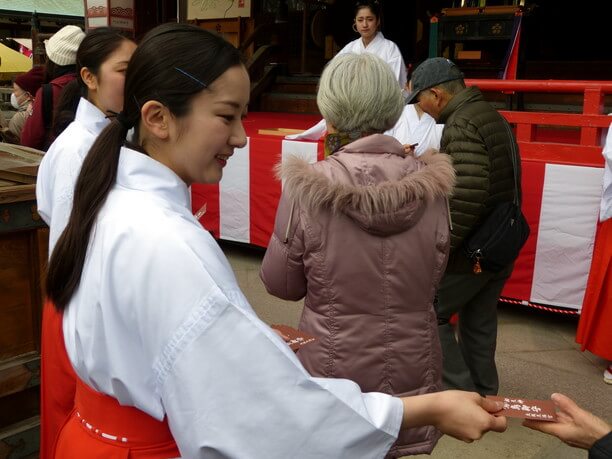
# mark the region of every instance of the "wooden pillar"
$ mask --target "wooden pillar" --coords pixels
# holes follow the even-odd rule
[[[188,0],[177,0],[177,22],[182,23],[187,23],[187,12],[188,6],[187,4]]]
[[[42,34],[39,33],[40,25],[38,17],[35,11],[32,15],[31,24],[31,35],[33,51],[33,55],[32,57],[34,66],[39,66],[45,64],[46,57]]]
[[[0,168],[0,177],[3,182],[0,186],[0,457],[31,457],[38,449],[39,427],[40,358],[41,311],[44,294],[42,277],[47,263],[48,243],[48,229],[37,213],[35,190],[36,170],[43,153],[30,149],[25,150],[4,143],[0,154],[5,162]]]
[[[306,71],[307,36],[308,30],[308,22],[309,0],[303,0],[303,8],[302,27],[301,50],[300,73],[304,74]]]

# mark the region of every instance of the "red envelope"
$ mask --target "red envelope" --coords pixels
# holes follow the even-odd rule
[[[496,416],[503,416],[527,419],[539,421],[546,421],[555,422],[557,419],[555,404],[550,400],[535,400],[525,399],[518,397],[492,396],[487,394],[486,398],[495,401],[502,402],[504,405],[503,409],[493,414]]]
[[[316,337],[309,334],[286,325],[281,325],[275,324],[270,327],[280,332],[283,338],[293,351],[297,351],[299,349],[303,346],[316,340]]]

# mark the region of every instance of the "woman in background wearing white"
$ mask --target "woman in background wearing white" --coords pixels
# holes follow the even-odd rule
[[[361,54],[364,53],[371,53],[376,55],[385,61],[391,68],[398,81],[399,85],[402,90],[406,87],[407,79],[406,67],[404,63],[402,55],[397,45],[392,41],[385,38],[380,30],[381,24],[382,10],[379,2],[375,0],[373,1],[357,1],[355,8],[355,14],[353,28],[361,37],[352,41],[339,51],[338,55],[349,53]]]
[[[397,79],[399,85],[402,90],[406,87],[407,81],[406,67],[401,53],[397,45],[392,41],[386,39],[380,31],[382,11],[379,0],[356,1],[353,29],[361,36],[342,48],[337,55],[352,53],[356,54],[369,53],[375,54],[382,59],[389,65]],[[289,135],[284,138],[298,140],[319,140],[326,132],[325,120],[321,120],[318,124],[299,134]]]

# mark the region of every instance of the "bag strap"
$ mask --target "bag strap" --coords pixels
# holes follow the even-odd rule
[[[509,124],[506,119],[502,117],[506,129],[511,140],[510,153],[511,162],[512,162],[514,181],[514,197],[513,201],[516,206],[520,206],[518,195],[518,160],[517,158],[518,154],[517,149],[517,145],[513,134]]]

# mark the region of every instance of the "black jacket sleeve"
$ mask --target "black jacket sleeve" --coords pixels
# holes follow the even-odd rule
[[[612,459],[612,431],[605,436],[595,442],[589,451],[588,458],[591,459]]]

